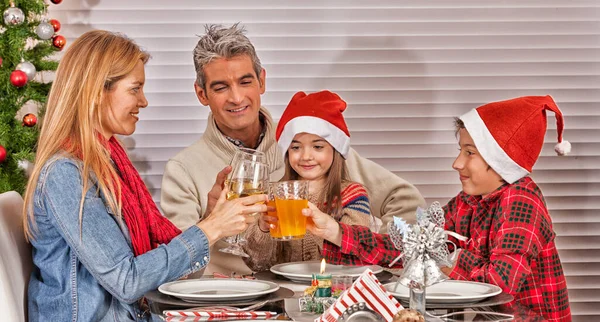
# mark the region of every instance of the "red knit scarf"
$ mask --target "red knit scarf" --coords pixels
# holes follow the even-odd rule
[[[120,143],[112,136],[108,142],[108,147],[111,153],[111,157],[120,175],[122,210],[123,217],[128,228],[135,255],[140,255],[170,241],[182,232],[159,212],[145,184],[142,180],[138,172],[134,167]]]

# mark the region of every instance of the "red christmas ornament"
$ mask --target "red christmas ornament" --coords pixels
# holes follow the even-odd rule
[[[2,63],[3,63],[2,57],[0,57],[0,67],[2,67]]]
[[[58,49],[59,51],[63,49],[66,44],[66,39],[64,36],[60,35],[56,35],[52,37],[52,42],[54,47]]]
[[[12,72],[10,76],[10,80],[11,84],[17,87],[22,87],[26,85],[27,81],[27,77],[26,73],[20,70],[16,70]]]
[[[57,32],[59,31],[61,27],[61,23],[56,19],[52,19],[48,22],[53,26],[55,32]]]
[[[37,123],[37,119],[36,115],[32,113],[27,113],[23,118],[23,126],[32,127],[36,125]]]
[[[54,4],[58,4],[57,5],[61,3],[63,1],[61,0],[52,0],[50,1]]]
[[[5,148],[1,145],[0,146],[0,163],[2,163],[6,160],[7,152]]]

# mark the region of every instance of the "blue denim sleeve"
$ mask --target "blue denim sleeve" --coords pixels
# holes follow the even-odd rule
[[[206,266],[209,260],[209,242],[205,234],[198,227],[193,226],[175,238],[170,242],[139,256],[134,256],[130,243],[122,231],[117,219],[109,213],[104,202],[97,194],[95,186],[90,183],[91,189],[86,193],[81,223],[79,217],[79,210],[83,185],[79,169],[72,160],[62,159],[48,167],[41,184],[41,206],[46,209],[47,218],[57,229],[81,262],[104,288],[119,300],[128,303],[132,303],[138,300],[147,292],[155,289],[163,283],[171,281],[199,270]]]

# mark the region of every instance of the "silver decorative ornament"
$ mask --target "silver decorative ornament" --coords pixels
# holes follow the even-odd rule
[[[4,11],[3,16],[5,25],[10,26],[16,26],[21,24],[24,22],[25,18],[23,11],[20,8],[14,7],[14,3],[13,5]]]
[[[36,70],[35,66],[31,63],[26,61],[23,61],[16,66],[16,70],[20,70],[24,72],[27,76],[27,82],[32,81],[36,74]]]
[[[37,26],[35,31],[37,35],[40,39],[45,40],[51,39],[54,34],[54,27],[50,24],[49,23],[44,21],[45,22],[42,22]]]

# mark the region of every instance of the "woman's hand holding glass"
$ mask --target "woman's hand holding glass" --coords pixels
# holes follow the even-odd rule
[[[227,183],[228,188],[227,197],[228,200],[234,200],[248,196],[259,195],[264,195],[268,191],[269,179],[269,170],[267,164],[255,160],[242,158],[237,160],[233,165],[233,169]],[[231,244],[227,248],[220,249],[220,251],[240,256],[249,257],[241,246],[245,241],[242,234],[239,234],[233,239],[226,240]],[[267,201],[265,196],[261,201],[265,207],[263,211],[258,211],[248,215],[256,215],[261,213],[267,210],[264,204]],[[257,215],[253,220],[259,219]]]
[[[251,216],[256,213],[264,213],[268,210],[265,203],[267,200],[267,195],[263,194],[258,194],[230,200],[226,200],[229,190],[226,186],[222,191],[211,213],[204,219],[196,224],[199,228],[203,230],[209,240],[211,246],[218,240],[225,237],[233,236],[246,230],[250,224],[252,224],[257,220],[257,216]]]

